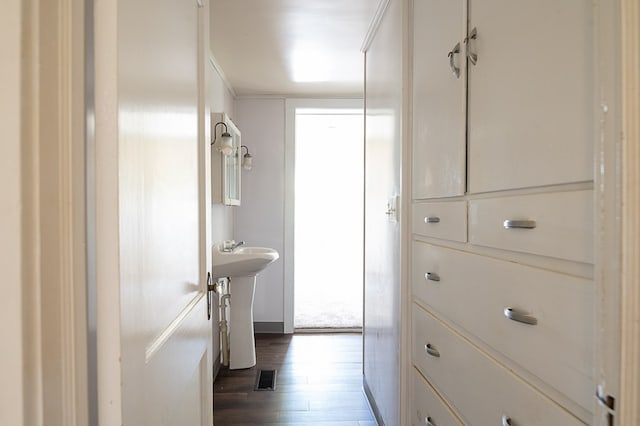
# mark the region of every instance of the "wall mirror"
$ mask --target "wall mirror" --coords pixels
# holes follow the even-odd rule
[[[212,191],[212,202],[235,206],[240,205],[241,199],[241,133],[237,127],[226,113],[211,113],[212,139],[215,134],[215,143],[211,145]],[[223,132],[227,132],[231,135],[232,141],[232,148],[230,155],[224,155],[219,149],[220,144]]]

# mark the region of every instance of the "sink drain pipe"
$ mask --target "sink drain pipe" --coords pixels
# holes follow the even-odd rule
[[[230,307],[230,300],[231,296],[228,291],[231,280],[230,278],[227,278],[226,292],[221,296],[220,303],[220,319],[219,323],[221,344],[222,348],[222,356],[223,366],[228,367],[230,354],[229,350],[228,329],[226,314],[226,308],[229,304]]]

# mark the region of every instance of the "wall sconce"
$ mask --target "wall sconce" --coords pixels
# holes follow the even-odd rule
[[[216,149],[224,155],[227,156],[231,155],[233,151],[233,141],[232,137],[228,131],[227,124],[223,122],[219,122],[214,125],[214,137],[213,141],[211,145],[216,147]],[[220,124],[224,126],[224,130],[221,136],[219,144],[217,146],[216,144],[217,126]]]
[[[242,144],[241,149],[243,148],[246,149],[246,154],[244,154],[242,162],[242,167],[247,170],[251,170],[252,168],[252,158],[251,154],[250,154],[247,146],[243,145]]]

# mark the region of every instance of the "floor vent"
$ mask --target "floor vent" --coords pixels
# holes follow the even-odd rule
[[[276,376],[277,370],[259,370],[258,372],[255,389],[257,391],[271,391],[275,390],[276,384]]]

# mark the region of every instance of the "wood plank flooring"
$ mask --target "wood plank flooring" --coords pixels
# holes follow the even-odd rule
[[[284,335],[256,334],[257,365],[251,369],[239,370],[229,370],[223,367],[214,383],[214,422],[215,426],[284,425],[344,426],[376,426],[362,389],[362,335],[338,333],[334,334],[306,334]],[[277,369],[276,391],[254,391],[258,369]]]

